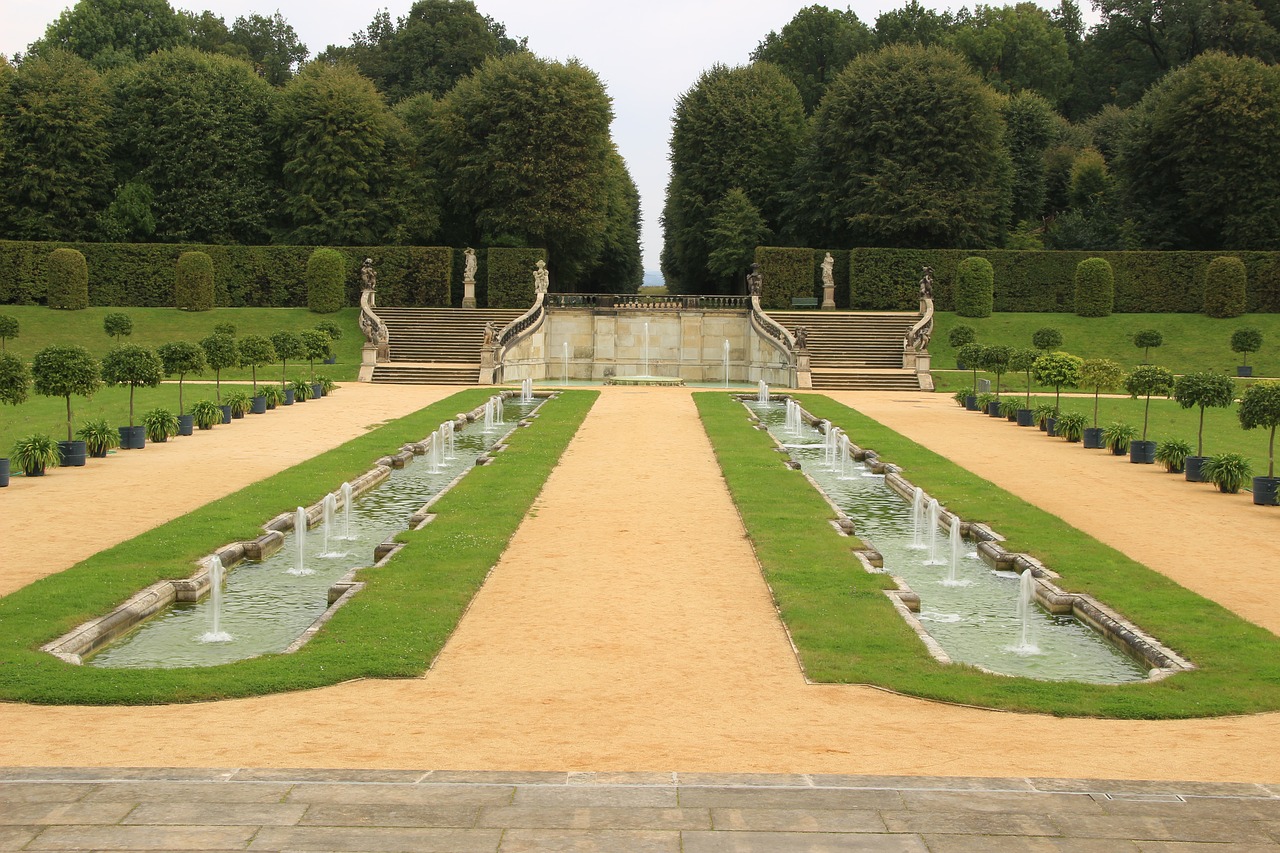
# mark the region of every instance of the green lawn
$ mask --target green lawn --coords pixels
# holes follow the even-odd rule
[[[694,397],[734,499],[808,676],[815,681],[872,684],[913,695],[978,706],[1061,715],[1130,718],[1183,718],[1273,711],[1280,708],[1280,638],[1182,587],[1040,509],[1000,489],[852,409],[815,394],[797,398],[812,413],[844,428],[855,442],[904,468],[904,475],[966,519],[987,522],[1008,539],[1008,547],[1033,554],[1063,576],[1059,583],[1068,590],[1091,593],[1200,667],[1157,683],[1108,686],[1050,682],[990,675],[964,665],[945,665],[935,661],[882,595],[889,579],[864,572],[849,552],[857,544],[836,534],[827,522],[832,513],[802,474],[786,469],[768,434],[750,429],[745,409],[728,395],[707,392]]]
[[[532,428],[516,430],[491,465],[475,468],[434,505],[435,520],[424,528],[397,536],[406,546],[384,566],[359,575],[367,584],[304,648],[292,655],[272,654],[221,666],[159,670],[104,669],[67,664],[37,649],[91,617],[105,614],[137,591],[161,579],[189,577],[196,560],[224,544],[258,536],[262,524],[280,512],[317,501],[338,484],[366,472],[376,458],[431,433],[442,421],[483,404],[493,390],[470,388],[95,555],[73,567],[0,598],[0,699],[46,704],[139,704],[198,701],[312,688],[363,677],[417,677],[429,667],[529,509],[599,392],[570,390],[545,405]]]
[[[317,365],[317,371],[339,381],[356,379],[360,362],[363,336],[358,327],[359,308],[344,308],[333,314],[320,315],[301,308],[221,308],[203,312],[186,312],[171,308],[123,308],[93,307],[76,311],[55,310],[40,306],[0,305],[0,314],[12,315],[20,324],[20,337],[6,342],[6,349],[29,361],[36,351],[48,345],[74,343],[84,346],[99,359],[116,343],[103,331],[103,317],[108,313],[123,312],[133,320],[133,332],[125,341],[153,349],[163,343],[182,340],[196,342],[212,333],[215,324],[229,323],[236,325],[238,338],[253,334],[268,335],[281,330],[297,331],[313,328],[318,323],[329,319],[343,328],[343,337],[335,343],[336,365]],[[234,368],[223,372],[223,378],[250,378],[249,369]],[[289,363],[290,374],[301,376],[308,368],[308,362]]]
[[[1163,335],[1164,345],[1151,351],[1150,361],[1178,373],[1201,371],[1223,372],[1233,376],[1241,356],[1230,350],[1230,338],[1235,329],[1248,326],[1256,327],[1263,333],[1263,346],[1260,352],[1250,355],[1248,361],[1258,377],[1280,377],[1280,314],[1255,314],[1229,319],[1217,319],[1195,314],[1117,314],[1104,318],[1082,318],[1072,314],[1025,313],[997,313],[982,319],[966,318],[948,312],[935,315],[937,328],[930,343],[933,369],[944,370],[955,368],[955,355],[947,339],[949,331],[960,323],[975,328],[979,344],[1004,344],[1017,347],[1031,347],[1031,337],[1035,330],[1047,326],[1056,327],[1064,335],[1062,350],[1086,358],[1109,358],[1129,369],[1142,362],[1142,351],[1132,344],[1131,337],[1137,330],[1154,329]]]

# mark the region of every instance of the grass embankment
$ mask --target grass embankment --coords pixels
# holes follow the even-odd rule
[[[1105,318],[1084,318],[1071,314],[1019,313],[995,313],[986,319],[964,318],[949,312],[936,314],[936,330],[929,345],[936,381],[944,389],[966,388],[972,374],[945,372],[955,367],[955,353],[948,341],[948,333],[959,323],[974,327],[980,344],[1031,347],[1033,332],[1047,326],[1056,328],[1063,334],[1062,350],[1084,358],[1109,358],[1130,370],[1143,361],[1143,351],[1132,344],[1132,335],[1139,330],[1155,329],[1165,338],[1162,347],[1151,350],[1149,361],[1178,373],[1210,371],[1234,375],[1242,356],[1230,350],[1230,337],[1237,328],[1254,327],[1263,333],[1262,351],[1247,356],[1256,377],[1280,377],[1280,314],[1252,314],[1230,319],[1218,319],[1196,314],[1114,314]]]
[[[257,536],[263,523],[280,512],[316,502],[337,485],[366,471],[377,457],[429,434],[440,422],[484,403],[492,390],[473,389],[455,395],[210,504],[0,599],[0,699],[48,704],[148,704],[229,698],[319,687],[359,677],[414,677],[425,671],[455,627],[465,607],[503,551],[599,392],[569,392],[544,406],[533,428],[516,431],[491,465],[476,468],[435,505],[436,519],[420,531],[408,531],[397,537],[407,545],[385,567],[360,573],[367,585],[299,653],[276,654],[220,666],[180,669],[127,670],[68,665],[37,648],[90,618],[104,614],[137,591],[159,580],[190,576],[196,560],[224,544]]]
[[[214,325],[229,323],[236,327],[236,336],[259,335],[268,336],[281,330],[297,332],[313,328],[322,321],[331,321],[343,328],[343,337],[334,344],[335,365],[316,365],[316,372],[337,381],[356,380],[361,359],[363,336],[358,327],[359,308],[344,308],[333,314],[316,314],[304,308],[219,308],[204,312],[188,312],[170,308],[95,307],[74,311],[56,310],[41,306],[0,305],[0,314],[12,315],[20,323],[19,337],[6,342],[6,350],[30,361],[35,352],[51,344],[79,344],[99,359],[117,342],[103,331],[103,318],[108,313],[125,313],[132,319],[133,331],[124,341],[153,349],[164,343],[179,341],[198,342],[212,333]],[[289,364],[290,379],[309,376],[309,362],[291,360]],[[250,368],[232,368],[222,372],[222,379],[250,379]],[[258,369],[258,378],[279,376],[280,366],[277,362],[274,374],[270,366]],[[203,377],[186,377],[213,380],[213,372],[207,369]]]
[[[852,440],[904,468],[904,475],[966,519],[987,522],[1009,539],[1008,547],[1032,553],[1061,574],[1064,589],[1092,593],[1200,667],[1157,683],[1111,686],[1048,682],[985,674],[969,666],[938,664],[898,616],[882,592],[888,578],[864,572],[848,551],[854,546],[825,523],[832,513],[799,472],[787,470],[768,435],[748,428],[745,410],[727,394],[704,393],[694,396],[704,424],[776,600],[810,678],[822,682],[874,684],[911,695],[994,708],[1061,715],[1130,718],[1184,718],[1272,711],[1280,708],[1280,639],[993,485],[851,409],[822,396],[804,395],[798,398],[809,411],[846,429]]]

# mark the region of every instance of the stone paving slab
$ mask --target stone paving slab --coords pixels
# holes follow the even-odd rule
[[[169,774],[162,770],[8,768],[0,781],[0,850],[342,851],[346,853],[565,851],[688,853],[822,853],[832,851],[923,853],[1280,853],[1280,799],[1269,786],[1115,782],[1106,780],[993,780],[918,778],[909,786],[893,787],[897,777],[844,777],[848,786],[835,786],[833,778],[800,775],[513,773],[224,770]]]

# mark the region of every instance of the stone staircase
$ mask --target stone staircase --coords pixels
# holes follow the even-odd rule
[[[814,388],[836,390],[920,390],[915,372],[902,369],[903,338],[921,316],[914,312],[779,311],[769,311],[768,315],[794,333],[796,326],[806,327]]]
[[[376,310],[389,329],[391,363],[376,365],[372,381],[376,383],[474,385],[478,379],[480,364],[480,350],[486,322],[493,322],[500,328],[524,313],[518,310],[472,309],[385,308],[380,306]]]

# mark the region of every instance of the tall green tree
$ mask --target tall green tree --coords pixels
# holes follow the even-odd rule
[[[710,69],[677,101],[671,144],[671,176],[662,217],[664,234],[663,271],[669,284],[686,293],[731,293],[737,284],[732,278],[710,272],[707,259],[718,248],[711,234],[711,219],[727,194],[737,187],[758,211],[769,229],[778,232],[784,217],[783,201],[794,163],[807,134],[803,102],[793,83],[775,65],[759,62],[751,66],[731,68],[719,64]]]
[[[74,6],[63,11],[55,21],[48,26],[42,39],[31,46],[30,53],[42,53],[46,48],[60,47],[78,55],[100,70],[128,65],[141,60],[156,51],[173,48],[185,43],[188,37],[184,22],[166,0],[78,0]]]
[[[1116,166],[1140,234],[1151,247],[1173,249],[1280,249],[1280,231],[1274,224],[1280,220],[1280,69],[1255,60],[1213,52],[1202,55],[1168,75],[1152,88],[1134,110],[1129,132]]]
[[[939,44],[944,41],[955,22],[949,11],[938,12],[924,6],[917,0],[909,0],[900,7],[880,14],[876,20],[874,30],[878,45],[906,44],[925,45]]]
[[[814,139],[803,168],[805,181],[799,195],[805,209],[823,217],[814,224],[827,245],[863,245],[931,248],[944,247],[966,248],[999,245],[1006,230],[1010,208],[1011,163],[1004,136],[1000,96],[971,71],[961,56],[943,48],[896,45],[856,58],[834,82],[814,118]]]
[[[802,9],[778,32],[770,32],[751,54],[752,62],[768,62],[778,67],[795,85],[801,96],[806,112],[811,114],[817,107],[830,81],[857,55],[875,47],[875,38],[868,27],[860,21],[852,10],[842,11],[812,4]]]
[[[521,245],[547,249],[549,266],[561,287],[575,285],[601,252],[608,211],[611,103],[597,75],[575,61],[561,63],[540,59],[526,52],[488,59],[478,71],[461,81],[438,105],[435,113],[436,167],[442,177],[451,241],[456,244]]]
[[[1041,96],[1032,92],[1021,92],[1009,98],[1002,107],[1006,130],[1005,138],[1012,164],[1012,218],[1015,223],[1023,221],[1038,223],[1043,212],[1046,194],[1045,153],[1053,139],[1057,117],[1051,105]]]
[[[407,131],[372,83],[349,64],[329,65],[314,62],[305,67],[277,96],[271,124],[282,159],[283,208],[290,228],[287,240],[304,245],[366,245],[389,241],[399,218],[394,203],[397,188],[404,180]]]
[[[122,182],[140,181],[155,195],[150,209],[155,221],[155,238],[160,242],[259,243],[269,239],[274,202],[266,124],[275,91],[248,64],[223,56],[204,54],[189,47],[159,52],[120,74],[115,90],[115,124]]]
[[[7,95],[0,92],[0,182],[1,210],[7,238],[30,240],[84,240],[92,235],[95,215],[108,201],[112,178],[110,163],[109,101],[107,91],[97,72],[85,60],[65,50],[51,48],[26,58],[13,76]]]
[[[758,209],[740,188],[732,188],[716,206],[710,224],[710,238],[714,247],[707,259],[708,269],[715,275],[733,280],[741,278],[751,264],[756,246],[767,243],[771,233]]]
[[[272,85],[280,86],[289,81],[308,57],[309,51],[305,44],[301,43],[294,29],[277,10],[269,17],[254,13],[236,18],[229,33],[228,42],[241,48],[256,70]]]
[[[640,246],[641,212],[639,191],[622,157],[615,149],[608,158],[607,167],[608,191],[605,231],[603,235],[603,244],[594,264],[576,289],[585,292],[605,292],[634,293],[643,282],[643,265]]]
[[[998,90],[1012,93],[1034,91],[1056,105],[1066,95],[1072,72],[1065,31],[1053,22],[1050,13],[1030,1],[1010,6],[976,6],[973,12],[953,28],[949,43],[967,58],[974,69]]]

